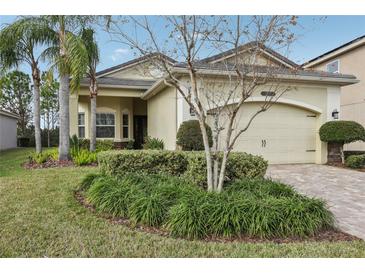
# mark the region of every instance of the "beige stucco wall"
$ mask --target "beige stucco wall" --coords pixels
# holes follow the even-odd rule
[[[0,114],[0,150],[3,150],[17,147],[17,119],[12,117],[7,116]]]
[[[164,142],[165,148],[169,150],[174,150],[176,147],[176,134],[177,130],[176,123],[176,92],[174,88],[169,87],[150,98],[147,102],[148,124],[148,135],[157,138],[162,139]]]
[[[291,84],[291,90],[283,94],[280,99],[284,101],[279,104],[283,104],[289,107],[284,107],[286,113],[284,118],[291,115],[290,109],[292,109],[293,118],[296,115],[302,115],[306,116],[300,123],[306,125],[304,120],[309,119],[315,122],[311,123],[315,141],[314,148],[311,144],[309,149],[315,148],[313,162],[321,164],[325,163],[327,158],[327,149],[326,144],[320,141],[319,134],[319,129],[322,124],[331,119],[331,113],[334,108],[339,107],[340,97],[340,89],[336,86],[321,85],[308,83],[309,84]],[[175,149],[176,135],[178,126],[181,122],[192,118],[189,113],[189,108],[187,104],[175,90],[171,88],[167,88],[148,100],[148,117],[149,121],[148,128],[148,134],[154,137],[163,139],[168,149]],[[260,124],[271,123],[270,110],[260,115]],[[260,94],[261,91],[268,90],[267,87],[262,87],[256,91],[253,96],[257,99],[264,98]],[[317,117],[309,117],[305,115],[313,113]],[[219,91],[224,93],[228,86],[224,88]],[[288,131],[293,130],[288,124]],[[174,114],[176,110],[176,118]]]
[[[106,76],[108,77],[112,77],[124,79],[136,79],[151,80],[155,80],[159,77],[161,76],[161,72],[158,68],[157,70],[155,65],[148,61],[145,61],[145,62],[128,67],[122,69],[111,73]]]
[[[256,54],[255,56],[246,52],[239,54],[239,63],[243,63],[250,64],[254,63],[258,65],[270,66],[274,66],[279,64],[278,61],[274,61],[267,56],[263,53]],[[233,57],[229,57],[225,59],[224,58],[224,62],[230,63],[234,63],[236,62],[236,58],[234,55]]]
[[[361,46],[348,52],[332,58],[316,65],[311,68],[326,71],[326,65],[332,61],[339,60],[339,65],[340,73],[355,75],[360,81],[359,83],[347,86],[341,87],[341,107],[340,111],[342,120],[352,120],[361,123],[365,128],[365,45]],[[350,150],[365,150],[365,142],[359,142],[347,145],[346,144],[345,149]]]
[[[139,91],[137,94],[134,90],[129,91],[100,88],[97,98],[97,113],[114,113],[115,117],[115,138],[112,139],[117,142],[122,141],[127,141],[133,138],[133,115],[145,115],[147,113],[146,102],[139,99]],[[81,91],[77,94],[72,95],[70,99],[70,121],[71,125],[70,130],[71,135],[75,134],[78,135],[78,113],[81,112],[85,113],[85,138],[90,138],[90,99],[86,89],[81,89]],[[129,138],[122,138],[122,120],[121,122],[122,113],[129,113]],[[122,95],[126,94],[128,96],[111,96],[110,92],[114,92],[115,95]],[[136,107],[137,114],[135,113],[134,108]]]

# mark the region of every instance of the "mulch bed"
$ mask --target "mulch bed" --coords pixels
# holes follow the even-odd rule
[[[199,241],[210,242],[228,243],[233,242],[256,243],[274,243],[281,244],[285,243],[306,242],[318,242],[327,241],[332,242],[347,241],[362,240],[351,235],[335,229],[331,229],[333,230],[322,231],[315,235],[303,238],[297,237],[275,238],[263,238],[248,236],[242,235],[244,236],[230,238],[218,237],[211,236]],[[94,213],[99,217],[106,219],[113,224],[124,225],[131,229],[142,232],[156,234],[160,236],[168,237],[170,236],[169,232],[160,228],[151,227],[140,225],[135,225],[130,222],[127,218],[114,217],[108,214],[102,213],[98,213],[93,205],[87,202],[81,191],[75,191],[74,195],[77,200],[80,204]],[[188,239],[183,238],[184,240]]]
[[[57,161],[53,160],[47,160],[46,162],[41,164],[37,164],[36,162],[29,162],[29,161],[22,164],[23,168],[28,169],[38,169],[51,168],[62,167],[66,167],[77,166],[70,160]],[[97,163],[91,163],[93,164],[85,165],[86,166],[97,166]]]

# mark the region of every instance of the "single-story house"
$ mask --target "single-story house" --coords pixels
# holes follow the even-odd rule
[[[272,163],[325,163],[327,158],[327,145],[320,141],[318,132],[321,125],[326,122],[334,119],[334,111],[340,109],[340,93],[341,87],[353,84],[358,82],[355,76],[321,71],[307,71],[278,53],[266,47],[261,48],[262,53],[257,61],[260,66],[270,63],[278,66],[277,75],[283,83],[289,83],[293,88],[281,96],[271,108],[257,117],[247,132],[241,135],[234,147],[234,151],[243,151],[262,156]],[[99,88],[97,99],[97,138],[108,138],[121,145],[134,138],[137,148],[143,141],[144,136],[149,135],[163,140],[166,149],[176,150],[176,134],[181,123],[187,120],[194,119],[194,114],[176,89],[166,85],[159,71],[151,65],[150,58],[142,57],[98,72],[97,77]],[[90,103],[88,85],[88,79],[83,79],[80,91],[70,96],[70,113],[71,133],[83,138],[90,138]],[[199,61],[199,73],[214,77],[218,77],[221,70],[213,69],[224,61],[225,67],[232,57],[232,50]],[[247,101],[240,114],[244,123],[246,117],[264,101],[267,94],[264,86]],[[186,72],[186,65],[175,61],[171,59],[167,59],[179,77],[188,79]],[[250,48],[250,43],[240,48],[240,54],[245,55]],[[295,76],[291,71],[296,68]]]
[[[352,120],[362,124],[365,128],[365,35],[364,35],[353,40],[327,52],[303,64],[302,67],[306,69],[315,69],[322,70],[334,73],[347,73],[354,74],[360,81],[359,83],[352,85],[341,87],[340,111],[342,120]],[[345,145],[345,150],[352,151],[365,151],[365,142],[356,142]]]
[[[17,147],[17,122],[19,118],[16,114],[7,111],[1,110],[0,111],[0,150],[4,150]]]

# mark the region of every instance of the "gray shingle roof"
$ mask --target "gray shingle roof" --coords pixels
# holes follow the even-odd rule
[[[305,70],[300,68],[296,68],[295,70],[281,67],[267,66],[252,66],[242,65],[239,70],[244,70],[247,72],[254,70],[255,72],[264,73],[268,71],[279,74],[286,75],[309,76],[321,77],[338,78],[343,78],[356,79],[355,75],[335,73],[331,73],[323,71],[313,70]],[[194,64],[197,69],[202,69],[228,71],[226,70],[234,71],[234,64],[226,64],[216,63],[212,64],[200,62]],[[179,68],[187,68],[187,63],[178,63],[173,66]]]
[[[120,86],[126,86],[139,87],[142,89],[146,89],[153,85],[155,82],[155,80],[149,80],[129,79],[123,79],[112,77],[100,77],[102,78],[97,78],[97,83],[100,85]],[[89,80],[88,78],[84,78],[83,80],[82,78],[81,84],[89,84]]]

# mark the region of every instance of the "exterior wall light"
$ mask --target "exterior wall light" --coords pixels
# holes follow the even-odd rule
[[[336,109],[334,109],[332,113],[333,120],[334,119],[336,120],[339,119],[339,111]]]

